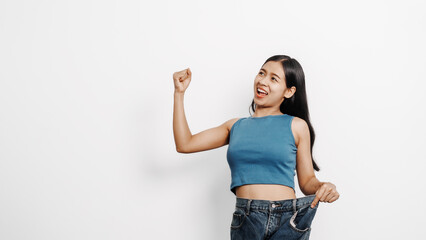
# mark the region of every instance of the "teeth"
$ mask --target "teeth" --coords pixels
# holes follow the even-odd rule
[[[267,92],[262,90],[258,88],[257,90],[260,92],[267,94],[269,94]]]

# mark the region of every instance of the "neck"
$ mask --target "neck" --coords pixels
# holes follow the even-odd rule
[[[280,115],[284,114],[279,111],[272,111],[265,109],[258,109],[258,111],[257,109],[253,115],[253,117],[261,117],[271,115]]]

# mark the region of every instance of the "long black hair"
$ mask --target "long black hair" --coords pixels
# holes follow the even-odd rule
[[[309,128],[310,134],[310,143],[311,155],[313,167],[318,172],[320,169],[314,160],[312,150],[314,145],[315,139],[315,132],[310,121],[309,109],[308,108],[307,98],[305,86],[305,78],[304,73],[302,67],[299,62],[295,59],[285,55],[274,55],[266,60],[264,64],[270,61],[281,62],[284,70],[285,75],[285,79],[287,88],[296,87],[296,91],[292,97],[284,99],[280,106],[280,110],[281,112],[292,116],[296,116],[300,118],[305,120]],[[254,113],[256,109],[256,105],[253,98],[251,105],[251,109]],[[249,110],[250,113],[250,107]]]

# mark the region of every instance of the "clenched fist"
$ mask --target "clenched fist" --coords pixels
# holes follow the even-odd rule
[[[173,75],[175,90],[175,92],[184,93],[187,88],[188,87],[191,80],[192,73],[191,72],[189,68],[186,69],[181,71],[179,71],[174,73]]]

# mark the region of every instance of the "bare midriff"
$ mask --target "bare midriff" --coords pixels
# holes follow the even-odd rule
[[[247,185],[240,186],[236,188],[236,196],[240,198],[255,199],[270,200],[274,200],[272,201],[278,200],[295,199],[296,197],[293,188],[287,186],[275,184],[245,184]]]

